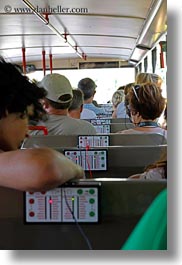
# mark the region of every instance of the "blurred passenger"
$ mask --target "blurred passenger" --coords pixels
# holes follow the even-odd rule
[[[133,83],[130,83],[126,84],[125,89],[124,87],[124,92],[125,96],[126,96],[135,84],[136,83],[131,82]]]
[[[73,99],[70,107],[69,108],[69,116],[73,117],[71,118],[86,119],[95,119],[97,118],[96,113],[88,109],[84,108],[83,109],[84,100],[84,96],[82,91],[78,89],[74,89],[73,92]]]
[[[116,110],[116,118],[129,118],[129,117],[126,112],[126,103],[125,105],[126,96],[134,84],[135,83],[129,83],[125,86],[124,87],[124,94],[122,102],[119,103]]]
[[[88,114],[87,111],[87,109],[83,109],[83,105],[84,99],[83,93],[82,91],[78,89],[74,89],[73,92],[73,99],[71,104],[68,110],[69,114],[69,116],[73,118],[80,119],[86,115],[87,114],[89,115],[89,111],[93,117],[89,119],[93,119],[96,118],[96,115],[93,111],[93,116],[91,110],[88,110]],[[83,126],[85,122],[86,121],[83,121]],[[86,110],[86,114],[85,113]],[[83,112],[83,116],[82,115]],[[93,128],[93,125],[92,126]],[[96,131],[95,132],[96,134]]]
[[[94,94],[95,96],[96,91],[96,87],[97,87],[95,83],[92,79],[88,78],[83,78],[85,79],[81,79],[78,84],[78,88],[83,92],[84,96],[84,103],[83,108],[85,108],[94,111],[97,116],[104,114],[106,114],[105,110],[103,108],[97,107],[93,104]]]
[[[124,91],[120,90],[118,90],[114,92],[112,96],[112,103],[113,109],[112,118],[117,118],[117,107],[119,103],[124,102],[124,96],[125,98]]]
[[[133,86],[131,90],[129,92],[126,97],[127,99],[127,106],[126,106],[128,114],[131,118],[131,120],[136,127],[134,129],[130,129],[119,132],[120,133],[128,134],[135,133],[158,133],[164,135],[167,139],[167,131],[160,127],[156,121],[163,111],[165,107],[165,100],[162,96],[160,87],[156,85],[153,83],[144,83],[146,84],[137,85]]]
[[[73,89],[73,98],[70,106],[68,110],[68,112],[69,116],[73,118],[80,119],[80,116],[83,109],[83,95],[82,91],[77,89]]]
[[[94,126],[88,122],[70,117],[68,114],[68,110],[71,105],[73,97],[73,90],[69,81],[64,75],[56,74],[49,74],[45,76],[42,80],[39,85],[45,88],[47,92],[47,95],[43,103],[44,108],[48,114],[48,119],[42,123],[37,124],[42,125],[47,127],[48,131],[48,135],[92,135],[96,133]],[[42,134],[39,130],[32,133],[33,135]]]
[[[77,165],[60,153],[54,150],[47,148],[35,148],[23,150],[18,150],[22,142],[27,135],[28,129],[29,118],[40,119],[44,113],[40,100],[44,98],[47,92],[42,88],[37,87],[36,84],[31,83],[26,77],[21,75],[20,73],[12,64],[7,63],[1,58],[0,63],[1,97],[0,95],[0,186],[26,191],[38,191],[51,189],[73,178],[80,178],[84,176],[83,169]]]
[[[154,83],[160,87],[161,87],[163,81],[161,77],[158,75],[154,73],[140,73],[136,76],[136,80],[135,82],[136,84],[149,83]]]
[[[136,174],[129,177],[131,179],[147,179],[152,180],[163,179],[167,179],[167,146],[166,148],[162,154],[161,155],[160,159],[154,163],[146,167],[145,171],[144,172],[140,174]]]

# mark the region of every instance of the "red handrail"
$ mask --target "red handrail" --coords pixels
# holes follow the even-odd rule
[[[48,131],[46,127],[44,126],[37,126],[29,125],[28,128],[30,130],[42,130],[44,133],[44,135],[48,135]]]

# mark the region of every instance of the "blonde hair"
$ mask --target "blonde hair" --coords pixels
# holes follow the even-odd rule
[[[149,83],[154,83],[160,86],[161,86],[162,82],[163,82],[162,78],[158,75],[153,73],[140,73],[136,76],[136,80],[135,82],[136,84]]]
[[[125,98],[124,92],[122,90],[118,90],[116,91],[115,91],[112,97],[112,103],[115,108],[116,108],[119,103],[123,101],[124,101],[124,96]]]
[[[125,97],[127,95],[132,88],[133,85],[134,87],[135,83],[129,83],[125,85],[124,91]]]

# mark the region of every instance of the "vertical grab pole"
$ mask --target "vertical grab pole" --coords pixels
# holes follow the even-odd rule
[[[52,54],[49,54],[50,64],[50,72],[52,75]]]
[[[42,59],[43,71],[45,77],[46,74],[46,69],[45,56],[45,50],[43,50],[42,53]]]
[[[22,51],[22,57],[23,69],[23,73],[26,74],[26,62],[25,53],[25,49],[23,46]]]
[[[160,44],[161,51],[160,56],[160,64],[161,68],[165,68],[164,61],[164,55],[163,50],[163,46],[162,42],[158,43]]]

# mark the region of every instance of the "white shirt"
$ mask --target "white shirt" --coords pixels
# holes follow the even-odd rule
[[[94,111],[84,108],[83,109],[81,113],[80,119],[96,119],[97,117]]]
[[[139,178],[142,179],[152,179],[154,180],[161,179],[165,178],[164,171],[165,170],[161,167],[157,167],[159,168],[153,168],[148,171],[145,172],[141,174]]]
[[[116,117],[119,118],[129,118],[127,114],[126,113],[126,108],[124,102],[122,102],[118,104],[116,111]]]

